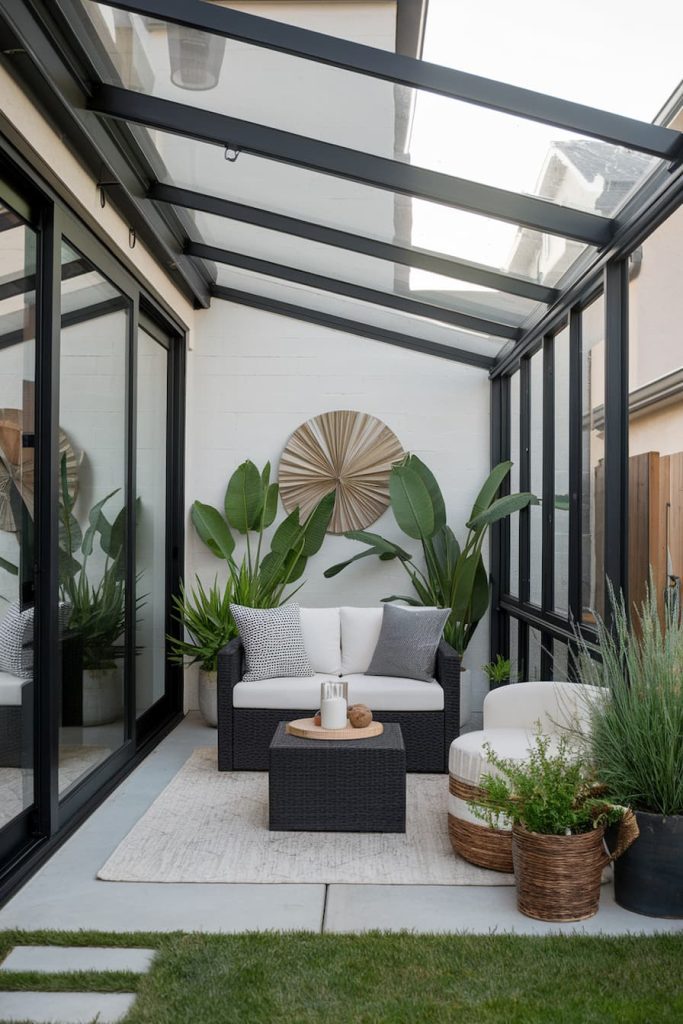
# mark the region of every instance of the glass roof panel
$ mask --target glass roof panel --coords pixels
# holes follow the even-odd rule
[[[357,253],[229,219],[199,212],[192,212],[191,238],[234,253],[238,253],[349,283],[484,317],[514,326],[519,326],[538,305],[534,301]]]
[[[159,180],[173,185],[394,244],[417,247],[468,261],[554,287],[577,257],[591,248],[579,243],[449,207],[243,153],[234,163],[226,162],[222,148],[164,132],[140,130],[136,133],[142,144],[153,138]]]
[[[521,194],[531,195],[603,216],[612,216],[631,192],[658,163],[657,159],[543,124],[345,70],[114,9],[106,4],[83,0],[110,60],[107,81],[153,96],[225,114],[245,120]]]
[[[488,0],[484,3],[455,3],[451,0],[429,0],[423,56],[424,60],[645,121],[652,121],[681,80],[681,38],[683,34],[683,5],[667,0],[599,0],[574,0],[570,7],[549,11],[547,0],[526,0],[522,3],[512,3],[508,0]]]
[[[507,342],[503,339],[493,338],[473,332],[440,324],[436,322],[349,298],[332,294],[302,285],[292,284],[268,276],[221,265],[217,265],[217,284],[224,287],[299,306],[309,310],[361,322],[367,326],[399,332],[417,340],[431,341],[490,356],[495,358]]]

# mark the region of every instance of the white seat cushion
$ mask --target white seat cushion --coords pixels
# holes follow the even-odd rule
[[[349,684],[349,703],[366,703],[373,711],[443,711],[443,690],[438,683],[409,679],[358,675],[345,676]],[[263,709],[298,709],[314,711],[320,707],[320,683],[330,676],[320,673],[312,677],[284,677],[237,684],[233,691],[233,707],[238,708]]]
[[[449,771],[451,775],[474,786],[478,785],[483,774],[497,774],[488,761],[486,753],[483,748],[485,743],[489,744],[496,755],[502,758],[524,760],[528,756],[529,750],[534,744],[535,733],[533,729],[528,730],[514,729],[489,729],[463,734],[452,742],[449,753]],[[551,737],[550,751],[557,748],[558,737]]]
[[[485,697],[483,708],[483,725],[485,730],[507,728],[535,729],[537,721],[541,722],[544,734],[554,734],[568,729],[586,731],[590,723],[590,710],[596,701],[602,699],[608,691],[586,685],[554,681],[534,681],[503,686],[493,690]]]
[[[21,706],[22,700],[22,692],[23,688],[29,680],[12,675],[6,672],[0,672],[0,706]]]
[[[370,665],[380,634],[383,617],[383,606],[364,608],[347,606],[340,608],[341,632],[341,671],[343,675],[365,673]]]
[[[383,711],[444,711],[444,696],[442,687],[434,680],[429,682],[401,677],[370,676],[363,674],[350,674],[342,677],[349,682],[349,703],[364,703],[372,710]]]
[[[256,681],[240,682],[233,688],[233,707],[238,708],[263,709],[298,709],[316,711],[320,706],[320,682],[330,679],[330,674],[318,673],[309,677],[281,677]]]
[[[340,612],[339,608],[302,608],[300,614],[305,649],[314,672],[335,675],[341,674],[341,655]]]

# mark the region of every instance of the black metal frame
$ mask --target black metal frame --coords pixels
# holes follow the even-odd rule
[[[38,465],[35,504],[38,527],[36,534],[36,584],[35,660],[36,680],[33,720],[35,787],[35,803],[0,831],[0,903],[13,891],[99,802],[136,762],[141,751],[149,749],[182,713],[182,681],[180,669],[169,669],[166,696],[144,717],[135,722],[134,629],[135,544],[128,542],[126,555],[127,605],[126,685],[128,712],[123,745],[60,800],[57,779],[59,744],[61,674],[59,619],[52,612],[58,587],[58,518],[59,474],[57,454],[60,368],[60,329],[123,308],[128,308],[126,421],[128,538],[134,537],[135,435],[135,362],[139,308],[165,326],[170,345],[169,404],[168,588],[177,594],[183,557],[184,509],[183,505],[184,327],[143,291],[144,281],[136,280],[0,135],[0,174],[12,199],[20,199],[22,186],[28,199],[19,210],[37,230],[39,253],[36,281],[36,456]],[[62,281],[61,246],[63,237],[121,292],[121,296],[61,316],[60,301]],[[13,331],[1,340],[3,344],[21,340]],[[74,277],[74,270],[67,265],[67,277]],[[171,623],[167,607],[169,632],[176,628]]]

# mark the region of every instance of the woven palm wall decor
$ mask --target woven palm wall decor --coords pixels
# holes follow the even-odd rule
[[[396,435],[380,420],[368,414],[349,410],[340,410],[319,415],[298,427],[288,441],[281,458],[279,468],[280,493],[285,509],[290,512],[299,505],[303,519],[321,499],[332,490],[336,490],[335,508],[328,532],[339,534],[351,530],[363,529],[374,523],[389,505],[389,475],[392,465],[403,457],[404,451]]]

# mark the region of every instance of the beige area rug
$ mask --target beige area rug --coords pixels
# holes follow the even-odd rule
[[[218,773],[215,748],[199,748],[194,753],[118,847],[97,875],[101,880],[118,881],[194,883],[338,883],[492,885],[513,885],[513,876],[480,869],[453,855],[447,832],[448,776],[438,775],[408,775],[406,834],[353,833],[275,832],[268,831],[268,773]]]
[[[28,769],[2,767],[0,771],[0,828],[33,803],[33,770]],[[60,747],[58,784],[60,796],[78,780],[107,758],[111,752],[109,748],[90,746]]]

